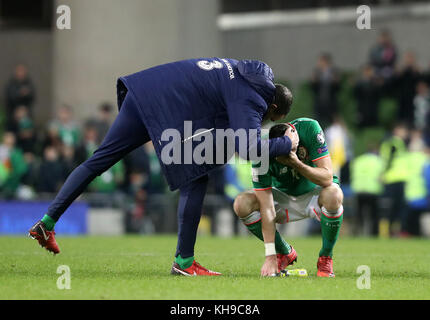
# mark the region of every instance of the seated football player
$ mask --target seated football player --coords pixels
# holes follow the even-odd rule
[[[292,150],[289,154],[270,159],[269,168],[265,173],[258,169],[261,164],[253,164],[252,175],[254,190],[244,192],[238,195],[234,203],[234,211],[248,229],[253,234],[265,243],[266,259],[261,270],[261,276],[271,276],[275,275],[297,260],[297,254],[293,247],[286,242],[276,229],[276,223],[282,224],[309,218],[317,219],[321,223],[322,245],[317,264],[317,277],[334,277],[332,254],[334,246],[338,238],[343,218],[343,194],[339,184],[339,179],[333,175],[331,159],[322,129],[317,121],[309,118],[300,118],[288,123],[279,124],[272,127],[269,134],[270,139],[286,135],[290,137],[298,133],[299,138],[299,144],[296,150]]]

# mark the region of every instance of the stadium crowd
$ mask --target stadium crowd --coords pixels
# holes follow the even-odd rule
[[[358,234],[397,236],[420,236],[420,214],[430,210],[429,196],[430,192],[430,69],[424,70],[419,67],[412,51],[399,53],[389,31],[383,30],[378,41],[370,50],[364,66],[350,77],[344,78],[345,72],[337,68],[330,54],[324,53],[319,57],[314,71],[306,85],[313,102],[311,112],[303,115],[316,118],[324,129],[332,158],[335,172],[340,178],[345,195],[351,202],[350,217],[354,221],[351,233]],[[75,119],[73,107],[65,104],[57,107],[55,117],[43,126],[35,126],[33,107],[37,94],[30,74],[25,65],[21,64],[16,67],[5,89],[4,114],[0,142],[0,199],[49,199],[57,192],[69,173],[95,150],[102,140],[115,116],[114,107],[108,103],[101,103],[95,117],[81,121]],[[151,143],[137,149],[92,182],[87,194],[98,195],[87,199],[92,204],[110,206],[127,203],[126,209],[132,221],[141,221],[146,214],[148,195],[171,194],[163,178],[157,158]],[[227,165],[211,175],[209,190],[229,205],[240,191],[252,188],[249,165]],[[347,120],[343,97],[347,91],[355,114]],[[139,224],[130,223],[127,231],[139,231]],[[386,112],[395,114],[388,120],[381,120]],[[387,110],[387,101],[396,107]],[[299,109],[295,113],[302,116]]]

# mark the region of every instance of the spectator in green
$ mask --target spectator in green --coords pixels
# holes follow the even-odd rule
[[[378,145],[374,143],[369,143],[367,152],[355,158],[351,164],[351,187],[356,195],[357,207],[356,223],[355,224],[357,233],[365,233],[365,228],[368,224],[370,227],[370,234],[373,236],[377,236],[379,231],[379,198],[383,192],[382,175],[384,167],[384,163],[378,153]]]
[[[0,191],[8,198],[13,198],[17,190],[20,185],[21,181],[27,170],[27,165],[21,150],[15,147],[16,139],[15,135],[11,132],[6,132],[3,137],[2,145],[1,143],[0,148],[0,162],[1,170],[0,168],[2,178],[0,180]]]
[[[119,161],[113,166],[101,175],[95,178],[92,183],[88,187],[90,191],[94,192],[107,193],[111,193],[115,191],[120,187],[124,180],[125,172],[123,162]],[[83,140],[79,146],[76,151],[76,156],[79,161],[82,162],[89,158],[98,147],[98,132],[96,128],[90,125],[85,128]]]
[[[58,134],[61,140],[64,145],[76,147],[80,141],[80,129],[78,125],[73,118],[73,112],[71,107],[67,105],[62,105],[58,110],[57,115],[57,119],[52,122],[49,127],[49,131],[56,131]]]
[[[400,123],[395,125],[391,136],[381,143],[380,154],[384,164],[383,180],[384,186],[384,195],[389,201],[388,208],[388,214],[390,235],[395,235],[400,233],[400,229],[404,229],[406,225],[407,209],[405,198],[405,184],[408,174],[408,170],[406,141],[409,135],[409,130],[406,124]],[[397,226],[398,222],[401,222],[401,228]]]
[[[116,191],[120,186],[123,182],[124,178],[124,167],[121,161],[120,161],[106,171],[101,175],[95,178],[89,186],[89,190],[93,192],[108,193],[112,193]]]

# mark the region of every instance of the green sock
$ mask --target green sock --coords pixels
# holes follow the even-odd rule
[[[277,253],[284,254],[289,254],[291,250],[291,246],[285,241],[279,233],[280,232],[276,231],[275,236],[275,248]],[[261,240],[264,241],[264,238],[262,232],[262,226],[261,221],[259,221],[254,223],[247,225],[246,226],[251,233],[252,233]]]
[[[41,220],[45,225],[45,226],[48,231],[52,231],[53,230],[56,223],[56,221],[54,220],[49,216],[45,214],[43,218]]]
[[[178,263],[181,269],[185,269],[190,267],[193,263],[194,259],[194,256],[186,258],[182,258],[180,254],[175,258],[175,262]]]
[[[321,223],[322,243],[322,247],[319,253],[319,256],[327,256],[331,257],[333,254],[333,249],[339,235],[339,233],[343,219],[343,213],[340,217],[334,218],[329,218],[322,214],[321,215]]]

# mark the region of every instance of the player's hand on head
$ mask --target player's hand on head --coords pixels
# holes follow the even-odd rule
[[[290,162],[289,156],[287,155],[281,155],[283,156],[279,156],[275,158],[277,162],[279,162],[284,165],[289,166],[291,165]]]
[[[277,274],[278,270],[277,259],[276,255],[271,255],[273,256],[267,256],[265,261],[261,269],[261,276],[274,276]]]
[[[296,152],[291,151],[288,155],[284,155],[276,157],[276,161],[280,162],[282,164],[293,168],[297,163],[299,161],[300,161],[298,157]]]

